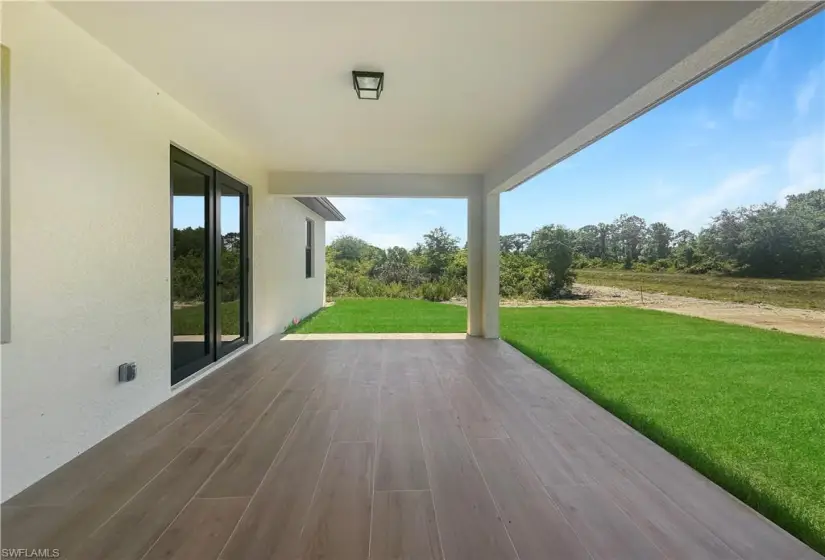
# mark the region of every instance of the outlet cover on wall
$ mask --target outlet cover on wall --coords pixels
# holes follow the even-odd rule
[[[119,382],[125,382],[132,381],[136,378],[137,372],[136,362],[132,362],[130,363],[125,363],[120,365],[118,371],[118,378]]]

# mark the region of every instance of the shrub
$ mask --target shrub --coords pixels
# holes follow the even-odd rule
[[[523,254],[503,254],[501,258],[500,277],[500,293],[503,297],[523,299],[537,299],[545,296],[548,292],[548,282],[549,278],[545,267],[535,259]]]
[[[397,282],[393,282],[386,285],[385,284],[383,297],[398,299],[410,299],[413,295],[410,289],[402,284]]]
[[[424,283],[420,288],[421,297],[427,300],[437,302],[448,301],[457,295],[458,289],[455,283],[444,281]]]

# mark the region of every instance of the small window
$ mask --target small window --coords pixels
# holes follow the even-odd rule
[[[306,234],[305,257],[305,264],[306,278],[310,278],[314,277],[313,241],[314,235],[314,222],[308,218],[306,221]]]

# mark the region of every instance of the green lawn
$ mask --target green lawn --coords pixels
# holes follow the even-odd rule
[[[507,308],[501,309],[502,337],[526,354],[819,551],[825,553],[825,341],[817,339],[646,310],[613,307],[607,308]],[[411,300],[364,300],[341,300],[300,325],[295,332],[464,332],[467,312],[462,307]]]
[[[783,307],[825,310],[825,279],[815,280],[791,280],[729,277],[709,274],[700,275],[662,272],[658,273],[608,269],[581,269],[576,271],[578,283],[630,289],[635,291],[656,292],[672,295],[693,297],[704,299],[745,303],[762,303]]]
[[[174,309],[172,313],[172,321],[173,335],[179,335],[204,334],[204,315],[203,304]],[[227,334],[240,333],[240,321],[239,300],[222,303],[220,307],[222,331]]]

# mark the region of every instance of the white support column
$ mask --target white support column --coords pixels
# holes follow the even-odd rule
[[[499,194],[488,195],[478,192],[468,197],[468,334],[486,338],[499,338]]]

